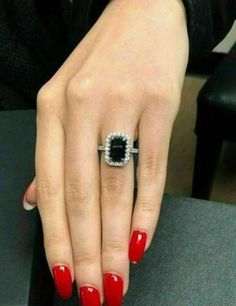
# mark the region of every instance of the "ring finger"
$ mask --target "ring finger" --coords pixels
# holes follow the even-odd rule
[[[101,198],[102,220],[102,262],[104,286],[104,294],[107,305],[121,305],[123,295],[127,292],[128,286],[129,267],[128,248],[133,202],[134,176],[134,167],[132,154],[130,154],[130,159],[127,164],[121,167],[117,166],[111,166],[107,164],[104,158],[104,151],[101,158],[100,174],[101,172]],[[132,111],[117,115],[113,120],[110,116],[105,122],[102,134],[103,143],[105,144],[106,136],[111,132],[115,131],[128,134],[131,139],[131,146],[134,140],[136,123],[136,119]],[[119,160],[119,152],[122,156],[122,149],[120,146],[121,152],[118,147],[116,158],[113,154],[113,159]],[[132,124],[118,120],[116,118],[126,118],[127,116]]]

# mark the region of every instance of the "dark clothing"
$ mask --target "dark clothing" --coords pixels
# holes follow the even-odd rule
[[[71,52],[99,17],[109,0],[74,0],[73,4],[68,0],[0,0],[0,110],[9,109],[15,109],[36,108],[36,95],[39,89],[45,82],[51,78],[56,71],[62,64]],[[183,0],[187,11],[188,28],[190,43],[190,62],[196,61],[212,49],[227,33],[232,25],[236,15],[236,0]]]
[[[229,31],[236,17],[236,0],[182,0],[184,3],[186,8],[188,24],[188,28],[190,44],[190,62],[194,62],[198,61],[213,49],[226,35]]]
[[[64,61],[69,54],[70,50],[70,33],[72,9],[71,5],[69,1],[47,0],[0,0],[0,109],[15,109],[36,108],[36,94],[39,89],[56,71]]]

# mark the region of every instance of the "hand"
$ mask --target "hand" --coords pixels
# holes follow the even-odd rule
[[[157,224],[166,176],[167,160],[172,127],[179,108],[184,76],[188,59],[188,41],[185,12],[182,2],[178,0],[156,1],[112,0],[95,24],[57,72],[39,91],[37,103],[37,135],[35,160],[36,168],[36,176],[27,193],[28,202],[37,203],[43,227],[45,252],[50,270],[54,278],[57,291],[61,297],[67,299],[71,294],[71,281],[76,280],[79,293],[84,305],[100,305],[105,298],[109,306],[120,305],[123,295],[127,292],[129,280],[129,262],[139,262],[143,254],[149,247]],[[138,193],[133,211],[133,190],[134,186],[132,153],[129,163],[123,167],[112,167],[105,163],[103,151],[100,164],[97,148],[99,144],[105,144],[106,135],[114,131],[123,131],[129,134],[133,140],[139,139],[139,159],[137,171]],[[140,245],[136,240],[138,235],[141,240]]]

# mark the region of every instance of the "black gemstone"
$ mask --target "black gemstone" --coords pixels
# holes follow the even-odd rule
[[[117,137],[113,139],[111,139],[110,154],[110,156],[113,162],[120,162],[125,158],[126,144],[126,140],[123,140],[122,137]]]

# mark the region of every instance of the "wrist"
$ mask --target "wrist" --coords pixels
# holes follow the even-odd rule
[[[157,20],[157,19],[162,20],[166,19],[170,24],[174,22],[174,23],[178,22],[182,27],[187,27],[187,16],[185,6],[182,0],[137,0],[110,0],[109,4],[108,4],[103,13],[107,14],[106,11],[113,11],[114,15],[116,15],[119,21],[128,16],[132,18],[135,14],[136,16],[140,15],[141,18],[148,18],[151,22]]]

